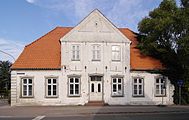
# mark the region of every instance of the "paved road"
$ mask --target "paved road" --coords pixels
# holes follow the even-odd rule
[[[50,117],[40,116],[33,118],[35,117],[0,117],[0,120],[2,119],[3,120],[189,120],[189,113],[170,113],[166,114],[166,113],[157,114],[155,113],[151,114],[147,114],[141,113],[143,114],[110,114],[112,115],[107,114],[85,115],[68,116],[56,117]]]
[[[189,106],[170,106],[166,107],[148,106],[104,106],[100,107],[84,106],[76,106],[48,107],[37,106],[35,107],[12,107],[8,106],[4,105],[6,106],[0,106],[0,120],[77,120],[107,120],[123,120],[121,119],[128,120],[144,120],[148,119],[153,120],[189,120]]]

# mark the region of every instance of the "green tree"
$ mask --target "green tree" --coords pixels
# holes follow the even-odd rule
[[[164,75],[168,76],[172,83],[173,84],[174,84],[176,89],[174,97],[175,97],[175,103],[177,103],[178,96],[177,92],[178,94],[177,80],[181,79],[184,80],[185,84],[185,88],[182,89],[185,91],[183,102],[188,103],[189,103],[189,96],[187,93],[189,92],[188,88],[189,88],[189,37],[189,0],[181,0],[181,5],[177,7],[175,0],[164,0],[160,3],[159,7],[150,12],[148,17],[144,18],[139,24],[138,26],[139,34],[139,43],[138,48],[140,49],[143,54],[149,55],[161,60],[166,69],[163,72]]]
[[[6,89],[10,90],[10,80],[11,72],[10,74],[11,71],[10,70],[11,64],[12,66],[11,62],[7,61],[0,61],[0,90]]]

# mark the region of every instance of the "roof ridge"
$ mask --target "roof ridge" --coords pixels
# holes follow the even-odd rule
[[[128,29],[130,28],[124,27],[118,27],[118,29]]]
[[[27,47],[33,44],[38,41],[42,38],[51,33],[58,28],[61,28],[58,26],[56,27],[42,36],[37,39],[24,47]],[[62,26],[62,28],[63,28],[63,27]]]
[[[66,27],[58,26],[55,28],[75,28],[71,26],[64,26]]]

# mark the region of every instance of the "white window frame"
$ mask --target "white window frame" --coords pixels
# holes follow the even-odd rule
[[[22,79],[21,77],[21,82],[22,86],[21,89],[22,95],[21,93],[22,96],[20,97],[29,97],[27,98],[31,97],[30,98],[34,96],[34,88],[33,81],[33,77],[23,77]],[[26,95],[24,95],[24,86],[26,86]],[[29,86],[32,86],[31,90],[32,94],[30,95],[29,91],[30,93]],[[32,83],[29,82],[31,79]],[[26,80],[26,83],[23,82]]]
[[[71,77],[69,77],[68,80],[68,96],[74,96],[79,97],[80,95],[80,85],[81,87],[80,83],[80,79],[82,78],[75,76]],[[73,94],[71,94],[70,90],[71,90],[70,86],[73,85]],[[78,94],[76,94],[76,89],[75,88],[77,84],[78,86]],[[78,82],[75,81],[76,77],[78,80]],[[70,82],[71,79],[73,79],[73,82]]]
[[[112,93],[112,96],[115,97],[122,97],[123,95],[123,77],[112,77],[112,91],[111,89]],[[114,91],[114,84],[116,87],[116,91]],[[121,86],[121,90],[118,89],[118,86]],[[118,81],[121,80],[121,82]],[[115,82],[113,81],[116,80]]]
[[[100,45],[92,45],[92,61],[100,61],[101,57],[101,50]]]
[[[133,91],[132,94],[133,92],[133,97],[144,97],[144,78],[142,77],[134,77],[133,80]],[[141,88],[142,89],[139,89],[140,87],[138,86],[141,86]],[[138,93],[135,93],[135,89],[136,91]],[[141,79],[141,83],[139,82]],[[141,92],[140,94],[140,90],[141,90]],[[136,90],[135,88],[136,85]],[[136,83],[135,81],[136,79]]]
[[[166,79],[165,79],[162,77],[156,77],[155,80],[155,96],[158,97],[166,96]],[[157,88],[158,85],[158,89]],[[158,81],[158,82],[157,83],[157,81]],[[157,92],[158,91],[158,94]]]
[[[72,56],[72,61],[80,61],[80,45],[73,45],[71,46]]]
[[[112,61],[121,61],[121,46],[119,45],[112,45],[111,49],[112,51],[111,55],[112,53]],[[115,50],[114,48],[115,46]],[[117,48],[116,49],[116,47],[117,47]]]
[[[58,78],[56,77],[47,77],[46,80],[46,97],[58,97]],[[51,94],[50,95],[48,94],[49,90],[48,91],[48,86],[51,86],[51,91],[50,89]],[[53,95],[54,90],[53,89],[55,85],[56,87],[56,95]],[[56,83],[53,83],[54,80],[56,80]],[[50,83],[48,82],[50,79],[51,82]]]

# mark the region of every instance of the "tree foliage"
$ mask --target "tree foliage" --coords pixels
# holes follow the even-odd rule
[[[182,0],[180,1],[181,5],[177,7],[175,0],[164,0],[160,3],[159,7],[150,12],[148,17],[146,17],[139,23],[138,28],[140,36],[139,37],[140,39],[138,47],[141,51],[144,54],[149,55],[161,60],[161,61],[167,69],[162,73],[167,76],[168,76],[171,81],[175,86],[176,89],[175,96],[177,92],[177,84],[176,86],[177,80],[183,79],[185,83],[185,87],[184,90],[186,93],[189,92],[189,37],[189,0]],[[189,102],[189,96],[185,95],[185,103]]]
[[[10,77],[11,75],[10,71],[11,73],[10,68],[12,64],[8,61],[0,61],[0,90],[3,90],[6,86],[8,90],[9,88],[10,90],[10,79],[11,81]]]

